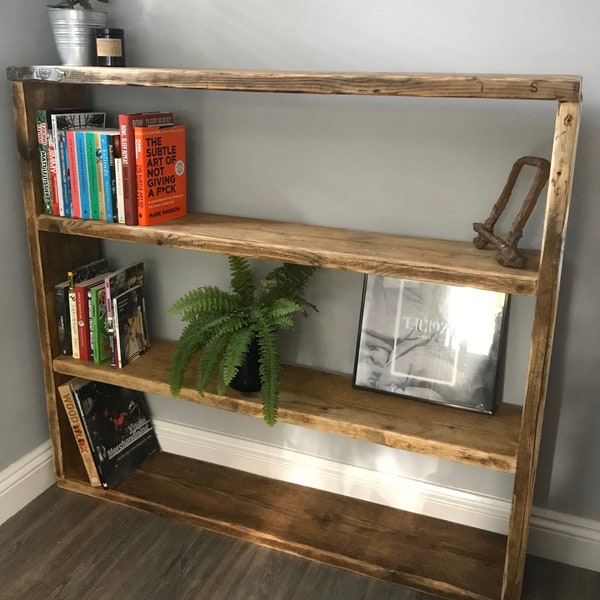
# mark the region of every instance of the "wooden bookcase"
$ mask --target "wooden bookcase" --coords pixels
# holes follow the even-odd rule
[[[139,508],[263,545],[448,598],[517,600],[520,596],[556,312],[562,254],[580,115],[581,81],[579,76],[441,74],[277,72],[36,66],[7,68],[12,87],[23,194],[34,284],[56,476],[61,487]],[[81,376],[168,396],[168,371],[173,343],[157,341],[147,355],[121,371],[59,356],[52,291],[71,265],[100,257],[103,239],[294,262],[339,269],[475,287],[534,297],[535,305],[523,407],[502,405],[494,417],[425,403],[379,396],[375,404],[365,391],[352,389],[350,378],[296,367],[284,367],[279,418],[283,422],[515,474],[509,535],[502,535],[168,454],[163,452],[111,492],[90,487],[55,387],[71,376]],[[75,220],[43,214],[35,116],[35,108],[80,106],[86,103],[90,85],[163,87],[244,92],[370,95],[553,101],[557,108],[541,250],[528,251],[527,267],[521,270],[503,268],[494,261],[495,250],[478,251],[469,243],[417,238],[210,214],[195,214],[157,226],[140,228],[87,220]],[[200,397],[189,378],[181,394],[185,400],[257,417],[261,416],[260,402],[233,392],[224,397],[213,392]]]

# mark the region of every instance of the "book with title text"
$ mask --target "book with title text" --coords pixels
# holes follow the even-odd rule
[[[112,489],[159,451],[160,447],[151,419],[145,396],[142,392],[110,384],[75,377],[67,383],[78,411],[102,486],[106,489]]]
[[[122,173],[123,189],[124,223],[128,225],[138,225],[135,161],[134,132],[134,127],[141,127],[173,123],[173,114],[169,112],[154,112],[147,112],[120,114],[118,119],[119,123],[121,162],[120,166]]]
[[[163,126],[134,127],[136,165],[138,224],[142,226],[156,224],[183,216],[187,214],[186,167],[186,131],[184,125],[163,125]]]

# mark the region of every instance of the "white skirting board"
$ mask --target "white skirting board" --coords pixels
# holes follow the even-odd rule
[[[261,475],[314,487],[398,508],[494,531],[507,532],[510,506],[506,500],[453,489],[410,478],[378,472],[256,442],[156,419],[155,426],[163,450],[169,452],[255,473]],[[534,508],[530,528],[528,552],[534,555],[583,568],[600,571],[600,522]],[[54,483],[50,443],[48,441],[0,473],[0,525]]]

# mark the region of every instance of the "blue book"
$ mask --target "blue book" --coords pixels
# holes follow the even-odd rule
[[[75,133],[75,138],[77,157],[78,179],[81,208],[81,219],[90,219],[91,217],[89,186],[87,171],[87,160],[86,149],[85,130],[77,130]]]
[[[84,127],[104,127],[107,113],[101,112],[85,112],[80,109],[73,109],[74,112],[62,113],[55,113],[51,114],[52,132],[55,142],[55,147],[57,182],[60,216],[72,217],[72,208],[71,185],[69,175],[69,166],[66,135],[66,129],[78,129]]]
[[[105,218],[107,222],[117,222],[116,197],[116,188],[114,158],[114,137],[119,135],[119,129],[106,129],[106,131],[100,134],[100,141],[104,197],[105,209]]]

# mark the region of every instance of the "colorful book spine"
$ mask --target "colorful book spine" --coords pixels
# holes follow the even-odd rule
[[[89,130],[85,132],[86,153],[87,161],[87,172],[90,203],[90,219],[100,220],[99,196],[96,160],[96,136],[94,131]]]
[[[95,144],[96,166],[96,173],[98,188],[98,197],[99,219],[105,221],[106,219],[106,211],[105,196],[103,172],[103,164],[101,142],[103,133],[97,132],[94,134]]]
[[[42,188],[43,209],[45,213],[52,214],[52,200],[50,176],[48,149],[49,111],[44,109],[38,109],[36,112],[36,127],[38,143],[40,163],[40,169]]]
[[[86,219],[91,219],[91,212],[89,186],[87,171],[87,160],[85,130],[75,130],[75,141],[77,157],[77,164],[78,174],[77,179],[79,187],[79,191],[81,218]]]
[[[90,317],[90,335],[92,360],[94,364],[99,365],[110,361],[110,347],[106,321],[106,294],[104,280],[102,282],[89,288],[88,294]]]
[[[57,166],[56,149],[54,135],[51,129],[48,132],[48,159],[52,207],[52,214],[56,215],[60,215]]]
[[[101,274],[73,286],[75,294],[78,334],[79,359],[85,361],[92,361],[90,331],[90,315],[89,296],[88,294],[90,287],[104,281],[105,275]]]
[[[125,225],[124,191],[123,188],[122,160],[120,157],[115,157],[115,183],[117,206],[117,222]]]
[[[67,280],[54,286],[55,294],[55,310],[58,332],[58,338],[59,350],[62,355],[72,355],[71,332],[69,304],[69,281]]]
[[[71,198],[71,216],[74,218],[81,218],[81,206],[79,190],[78,171],[76,146],[75,135],[75,130],[68,130],[66,133],[68,165],[69,169],[69,178]]]
[[[101,164],[105,209],[105,220],[112,223],[117,221],[116,188],[114,158],[114,154],[115,136],[119,135],[118,130],[112,130],[108,129],[100,135]]]
[[[184,125],[134,127],[138,208],[138,224],[142,226],[151,225],[177,218],[187,214],[186,170],[186,132]]]
[[[91,485],[94,487],[102,487],[100,478],[81,417],[73,396],[70,382],[59,386],[59,392],[68,419],[75,437],[80,454]]]
[[[173,122],[173,114],[169,112],[150,112],[144,113],[119,114],[119,125],[122,163],[125,225],[138,225],[135,158],[134,137],[134,127],[168,124]]]

